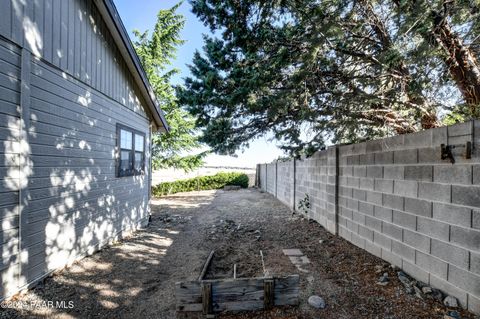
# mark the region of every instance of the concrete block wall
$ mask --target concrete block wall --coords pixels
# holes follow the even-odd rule
[[[266,191],[266,186],[267,174],[266,176],[267,169],[266,169],[268,164],[257,164],[257,171],[259,175],[256,179],[256,180],[258,184],[256,186],[260,188],[261,190]]]
[[[375,255],[401,268],[415,278],[456,297],[462,306],[475,313],[480,312],[480,120],[425,131],[357,144],[334,146],[309,158],[296,161],[295,180],[295,206],[298,210],[298,201],[308,194],[312,205],[311,216],[330,231]],[[456,163],[441,159],[440,144],[454,145],[452,152]],[[465,142],[472,142],[473,152],[471,159],[463,157]],[[283,171],[277,171],[278,182],[285,183],[291,180],[283,177]]]
[[[295,161],[292,160],[284,162],[280,161],[270,165],[277,165],[277,179],[276,183],[277,187],[277,198],[286,205],[293,209],[294,209],[294,198],[295,194],[294,189],[295,185],[294,180],[295,165]]]
[[[298,211],[299,203],[308,195],[311,207],[307,217],[312,218],[331,231],[335,233],[335,226],[332,222],[333,215],[331,209],[335,201],[334,195],[335,191],[335,187],[329,180],[329,159],[330,151],[326,150],[318,152],[309,158],[305,158],[296,161],[295,182],[295,207]]]
[[[266,166],[266,172],[267,176],[266,181],[266,191],[272,194],[276,195],[276,182],[277,184],[276,178],[277,174],[276,169],[276,165],[274,164],[270,164]]]

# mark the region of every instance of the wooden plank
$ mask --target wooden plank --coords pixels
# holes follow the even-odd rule
[[[23,122],[21,129],[21,133],[18,139],[27,145],[28,145],[29,141],[30,123],[31,85],[31,53],[26,49],[22,49],[21,54],[21,74],[20,97],[21,118]],[[25,247],[23,238],[26,222],[26,215],[23,209],[19,209],[18,224],[19,222],[19,232],[18,237],[20,241],[19,253],[22,254],[24,247]],[[26,187],[19,187],[19,195],[16,202],[19,203],[24,207],[28,207],[29,201],[28,179]],[[19,272],[21,275],[18,281],[18,286],[23,286],[27,283],[24,276],[25,272],[25,268],[27,265],[27,261],[20,259],[19,262]],[[30,161],[27,161],[21,165],[27,168],[32,168]],[[23,152],[20,152],[20,158],[30,155]]]
[[[15,229],[4,230],[0,230],[0,245],[2,245],[7,243],[13,240],[18,240],[18,236],[19,232],[18,228],[13,228]]]
[[[212,250],[207,258],[206,262],[205,262],[201,272],[199,276],[198,280],[202,281],[207,271],[212,259],[214,254],[214,250]]]
[[[196,281],[191,281],[176,283],[175,292],[177,303],[177,310],[182,312],[195,311],[200,311],[203,309],[202,296],[202,284],[210,283],[212,286],[212,303],[214,312],[229,311],[259,310],[264,309],[265,305],[269,307],[288,305],[297,305],[299,292],[299,275],[292,275],[292,276],[273,278],[253,278],[223,279]],[[267,297],[268,295],[267,303],[265,300],[265,290],[268,290]]]
[[[15,73],[19,73],[19,67],[21,58],[20,55],[20,51],[19,47],[18,47],[13,44],[3,40],[4,39],[0,39],[0,59],[4,60],[4,62],[7,62],[14,66],[18,69]]]
[[[53,8],[53,15],[51,23],[52,23],[52,38],[53,54],[52,58],[51,63],[60,68],[61,67],[60,63],[60,59],[62,54],[61,41],[61,4],[62,0],[53,0],[52,6]]]
[[[68,41],[69,43],[68,35],[69,31],[68,29],[69,9],[69,4],[68,0],[61,0],[60,7],[60,13],[61,11],[60,18],[60,46],[61,50],[60,63],[60,68],[63,70],[67,70],[68,66]]]
[[[11,0],[0,0],[0,9],[1,7],[3,12],[7,13],[8,14],[3,14],[1,19],[0,20],[0,35],[4,36],[6,38],[10,39],[11,35],[11,17],[12,13],[11,6]]]
[[[17,205],[6,206],[0,205],[0,219],[7,218],[13,216],[17,216],[18,214],[18,212]]]
[[[264,282],[264,309],[266,310],[270,310],[274,305],[274,297],[275,293],[274,288],[274,280],[272,279],[265,279]]]
[[[16,191],[9,191],[11,192],[1,193],[0,194],[0,204],[1,206],[5,206],[9,205],[18,204],[18,192]]]
[[[47,89],[57,96],[67,94],[67,95],[71,101],[77,102],[79,96],[84,96],[86,91],[90,92],[92,100],[95,99],[95,104],[101,107],[101,113],[108,111],[117,115],[118,118],[125,118],[127,122],[131,123],[134,120],[142,121],[143,124],[147,118],[143,113],[132,113],[126,112],[122,105],[99,92],[91,89],[84,84],[71,77],[67,76],[67,80],[63,79],[63,75],[58,71],[40,62],[35,62],[32,66],[34,73],[40,76],[35,75],[31,78],[35,80],[33,84],[34,86],[38,86],[42,83],[41,89]],[[76,105],[74,109],[78,110],[78,105]],[[57,92],[66,92],[61,94]]]
[[[86,22],[85,28],[86,32],[85,41],[85,64],[86,62],[85,69],[85,81],[88,85],[92,86],[92,58],[91,51],[92,53],[91,44],[91,40],[93,32],[91,20],[90,21],[91,13],[91,1],[87,1],[85,9],[86,14],[85,15],[85,24]]]
[[[74,71],[75,67],[74,66],[75,61],[74,60],[74,55],[76,54],[75,49],[75,13],[75,8],[74,4],[75,0],[68,0],[68,25],[67,29],[68,33],[67,45],[68,49],[67,60],[67,70],[71,75],[75,74]]]
[[[212,296],[212,284],[210,283],[205,283],[203,284],[202,285],[202,304],[203,314],[207,315],[213,313]]]
[[[44,3],[44,25],[43,40],[44,48],[43,52],[44,58],[48,61],[52,62],[53,50],[53,30],[52,32],[53,24],[53,11],[52,0],[46,0],[42,3]]]
[[[91,72],[92,82],[92,87],[94,87],[98,90],[97,70],[98,56],[97,58],[98,36],[98,22],[97,9],[94,3],[92,3],[91,10],[91,15],[93,23],[92,26],[91,49],[91,58],[92,68]]]
[[[111,206],[112,207],[119,203],[131,201],[130,205],[134,207],[133,202],[136,198],[142,198],[146,190],[138,189],[140,190],[132,191],[135,185],[130,185],[129,190],[126,186],[125,189],[112,189],[107,192],[99,190],[98,192],[91,192],[94,194],[88,194],[88,197],[80,200],[76,200],[71,207],[65,208],[64,205],[64,199],[59,199],[55,197],[48,198],[44,200],[32,201],[32,205],[35,204],[36,206],[28,211],[28,220],[32,222],[49,218],[49,211],[45,207],[53,208],[60,207],[63,215],[73,214],[82,209],[86,209],[86,207],[101,207],[97,201],[104,202],[112,201]],[[112,198],[114,195],[117,198],[114,202]],[[72,196],[77,193],[72,192]],[[3,194],[11,194],[9,193],[0,193]]]
[[[106,83],[108,80],[106,76],[107,75],[106,66],[106,55],[107,57],[106,48],[107,44],[106,43],[106,27],[104,22],[102,21],[100,25],[101,35],[101,43],[100,47],[101,51],[101,61],[100,68],[101,78],[101,82],[100,91],[103,92],[107,92],[107,83]]]
[[[73,74],[76,78],[80,78],[80,28],[81,10],[79,6],[79,1],[73,0],[72,4],[74,13],[74,22],[73,20],[74,29],[73,27],[74,35],[69,36],[74,38],[73,45]]]
[[[9,89],[2,86],[0,86],[0,101],[8,102],[9,103],[13,103],[18,105],[20,97],[17,91],[14,91]]]
[[[20,83],[19,79],[10,75],[6,75],[0,72],[0,82],[2,86],[3,87],[13,91],[19,91]]]
[[[23,22],[25,14],[25,3],[22,1],[12,1],[12,27],[11,40],[20,46],[23,46],[24,37],[23,26]]]
[[[44,2],[42,1],[31,1],[33,5],[33,18],[34,24],[37,29],[39,34],[43,35],[44,19]],[[44,44],[42,40],[42,43],[37,45],[37,51],[40,56],[43,56],[43,49]]]
[[[79,8],[80,20],[80,30],[79,37],[75,40],[80,42],[80,52],[79,50],[80,58],[80,74],[79,79],[84,82],[86,82],[86,66],[87,68],[86,61],[86,57],[87,27],[87,23],[86,18],[87,20],[86,9],[86,0],[79,0],[78,2],[80,6]]]
[[[20,71],[19,64],[12,64],[4,61],[7,59],[7,55],[9,55],[16,58],[17,57],[14,53],[10,51],[4,50],[0,56],[0,60],[2,60],[2,62],[0,66],[0,72],[10,77],[14,78],[18,78],[20,73]],[[19,63],[19,59],[12,59],[10,60],[15,60],[16,63]]]

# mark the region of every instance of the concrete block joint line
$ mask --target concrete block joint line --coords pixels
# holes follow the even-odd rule
[[[309,157],[258,165],[257,186],[271,194],[295,211],[306,214],[332,233],[338,235],[377,256],[401,268],[411,276],[457,298],[460,305],[476,314],[480,314],[480,119],[454,125],[355,144],[332,146]],[[454,163],[448,158],[442,160],[442,144],[451,146]],[[308,209],[299,210],[299,203],[307,197],[310,205]],[[465,153],[467,143],[471,144],[473,150],[470,159]]]

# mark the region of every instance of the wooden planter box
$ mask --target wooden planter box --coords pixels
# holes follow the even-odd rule
[[[202,312],[207,315],[225,311],[237,311],[268,310],[275,306],[298,305],[299,299],[299,275],[293,275],[282,277],[233,278],[221,279],[203,280],[203,277],[213,255],[213,251],[207,261],[198,280],[193,281],[177,282],[175,286],[176,308],[178,312]]]

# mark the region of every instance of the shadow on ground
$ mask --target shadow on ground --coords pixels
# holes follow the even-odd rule
[[[138,318],[142,317],[153,318],[175,318],[174,296],[172,292],[174,280],[185,266],[185,255],[189,254],[189,259],[194,266],[201,266],[201,253],[185,251],[185,247],[193,248],[199,239],[189,233],[189,228],[211,203],[215,196],[215,192],[203,192],[195,196],[174,195],[162,200],[152,200],[152,219],[148,228],[137,232],[119,242],[75,263],[66,269],[57,272],[29,292],[13,299],[10,304],[15,303],[18,307],[0,310],[0,317],[7,318],[39,317],[72,318]],[[198,254],[198,261],[194,258]],[[179,274],[178,279],[183,278]]]

